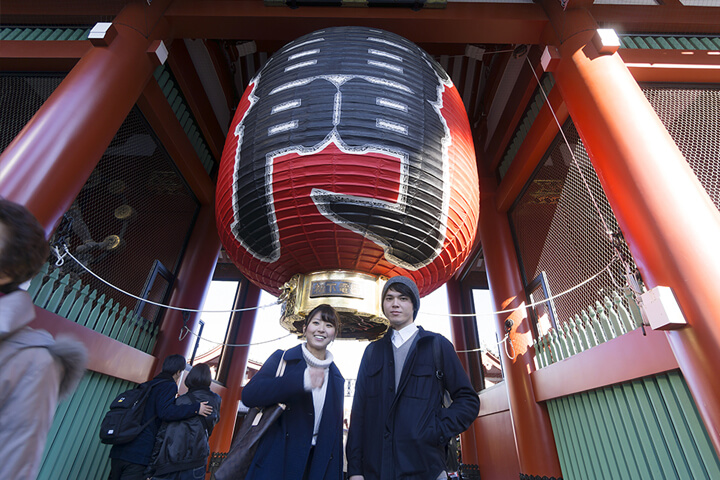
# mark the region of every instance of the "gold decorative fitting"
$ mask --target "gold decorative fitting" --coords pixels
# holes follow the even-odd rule
[[[120,220],[125,220],[130,218],[134,214],[134,210],[131,206],[127,205],[121,205],[115,209],[114,214],[115,217]]]
[[[106,250],[113,250],[119,247],[120,246],[122,242],[121,238],[117,235],[110,235],[106,237],[105,238],[102,243],[105,245]]]
[[[341,270],[329,270],[295,275],[284,285],[279,299],[282,305],[281,325],[292,333],[301,336],[306,316],[314,307],[325,303],[334,307],[338,312],[340,319],[340,330],[337,337],[344,339],[356,339],[375,340],[387,330],[388,322],[383,316],[381,306],[381,294],[387,278],[353,271]]]

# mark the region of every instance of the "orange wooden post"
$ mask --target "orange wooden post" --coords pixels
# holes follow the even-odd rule
[[[210,452],[224,453],[229,451],[233,436],[239,402],[241,398],[242,386],[245,374],[248,357],[249,347],[232,347],[232,356],[226,385],[227,391],[222,400],[219,422],[216,426],[210,441]],[[257,309],[234,314],[240,316],[240,323],[235,337],[229,341],[235,344],[249,344],[251,339],[256,317]],[[245,282],[247,291],[242,307],[247,308],[258,306],[261,289],[250,282]]]
[[[498,337],[503,338],[506,333],[506,321],[511,320],[507,349],[515,357],[511,359],[506,353],[506,345],[502,344],[500,348],[516,445],[520,474],[530,478],[561,478],[562,474],[555,444],[552,427],[544,404],[538,404],[534,399],[530,373],[535,369],[531,350],[532,332],[525,306],[525,293],[507,216],[497,210],[496,201],[497,184],[493,176],[481,169],[481,210],[479,231],[495,310],[517,309],[511,313],[496,315]]]
[[[635,260],[646,284],[650,287],[661,285],[671,287],[689,325],[666,334],[716,450],[720,454],[720,380],[717,375],[717,367],[720,363],[720,297],[716,288],[720,281],[720,213],[705,191],[618,54],[600,55],[592,42],[593,31],[576,29],[577,33],[560,45],[560,61],[554,73],[556,82],[586,148]]]
[[[108,46],[94,47],[82,58],[3,153],[0,159],[0,195],[26,206],[38,219],[49,235],[70,206],[138,98],[157,64],[147,52],[153,40],[163,34],[166,23],[159,20],[170,0],[161,0],[148,6],[143,2],[135,2],[125,7],[113,24],[117,34]],[[155,26],[151,32],[147,30],[147,25]]]
[[[201,208],[183,258],[182,263],[174,283],[169,305],[191,309],[199,309],[202,304],[212,279],[220,249],[220,240],[217,232],[214,209],[212,204]],[[158,365],[158,372],[164,358],[172,354],[180,354],[188,357],[197,337],[187,333],[181,338],[182,327],[186,324],[190,330],[195,331],[200,315],[196,312],[185,312],[177,310],[168,310],[164,316],[153,353],[159,360]]]
[[[471,317],[451,317],[451,329],[455,350],[469,350],[478,348],[477,331],[473,328],[475,319]],[[480,360],[480,351],[474,352],[462,352],[458,354],[464,369],[469,376],[472,384],[476,390],[480,389],[481,376],[479,370],[482,366]],[[480,452],[478,452],[474,426],[471,426],[467,431],[461,434],[462,460],[463,464],[478,464]],[[446,283],[449,308],[451,314],[471,313],[464,308],[460,282],[453,278]],[[471,335],[474,330],[474,337]]]

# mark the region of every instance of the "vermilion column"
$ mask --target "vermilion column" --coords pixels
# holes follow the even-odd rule
[[[213,277],[221,244],[217,231],[214,209],[212,205],[202,207],[196,221],[183,257],[182,263],[172,288],[173,292],[169,301],[169,305],[190,309],[199,309],[202,304]],[[192,335],[187,334],[180,338],[180,333],[185,323],[191,331],[195,331],[200,316],[197,312],[187,313],[177,310],[168,310],[165,314],[153,353],[158,359],[158,372],[164,358],[172,354],[180,354],[189,357],[196,338]]]
[[[170,0],[154,1],[149,7],[145,2],[137,2],[127,6],[116,18],[114,24],[117,35],[108,46],[92,48],[77,64],[4,152],[0,158],[0,195],[24,205],[36,216],[49,235],[59,220],[70,206],[138,98],[156,66],[146,52],[152,40],[162,35],[166,23],[160,17]],[[153,31],[148,31],[148,26],[154,26]]]
[[[451,317],[451,329],[455,348],[459,351],[477,349],[479,342],[476,329],[473,336],[473,330],[475,319],[471,317]],[[479,350],[474,352],[459,352],[458,355],[470,379],[473,386],[476,390],[480,389],[481,376],[479,370],[481,366]],[[462,463],[478,465],[480,452],[477,451],[477,443],[475,437],[475,429],[471,426],[467,431],[461,434]],[[458,314],[471,313],[466,311],[463,304],[462,289],[460,282],[453,278],[446,283],[449,310],[451,314]]]
[[[505,338],[507,320],[512,320],[507,349],[513,358],[508,355],[504,344],[500,346],[502,364],[506,383],[520,471],[524,478],[561,478],[562,474],[557,454],[552,428],[546,408],[535,401],[530,376],[535,367],[529,347],[533,339],[525,305],[525,293],[507,216],[497,210],[496,203],[497,182],[488,173],[481,171],[481,208],[479,232],[495,311],[515,309],[512,313],[496,315],[498,337]]]
[[[560,45],[561,62],[554,73],[556,82],[586,148],[631,251],[646,284],[650,287],[661,285],[671,287],[688,322],[689,326],[667,333],[670,343],[717,452],[720,453],[720,380],[717,374],[720,357],[720,213],[709,197],[619,56],[598,54],[591,41],[593,31],[585,31],[571,37]]]
[[[210,451],[222,453],[228,452],[230,448],[236,419],[238,406],[241,398],[242,384],[245,374],[248,357],[249,347],[230,347],[233,349],[230,364],[230,371],[226,383],[227,391],[222,400],[219,422],[216,426],[210,441]],[[240,317],[240,323],[235,337],[229,341],[235,344],[249,344],[251,339],[256,317],[257,309],[233,314]],[[261,289],[250,282],[246,282],[247,290],[243,304],[237,307],[248,308],[258,306]]]

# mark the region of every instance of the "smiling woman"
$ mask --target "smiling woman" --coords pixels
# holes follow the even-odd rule
[[[314,308],[307,316],[305,325],[304,334],[307,340],[306,349],[319,360],[326,360],[327,346],[335,339],[338,326],[338,317],[334,308],[327,304],[323,304]]]
[[[245,479],[275,478],[284,480],[319,479],[336,480],[342,477],[342,432],[344,381],[327,347],[335,338],[338,325],[338,316],[334,308],[325,303],[313,309],[308,315],[304,328],[306,342],[284,351],[279,349],[271,355],[260,370],[243,389],[242,402],[249,407],[260,407],[281,403],[287,407],[278,420],[269,429],[260,442],[247,475]],[[286,363],[283,375],[275,375],[281,362]],[[308,421],[308,417],[314,418],[311,425]]]

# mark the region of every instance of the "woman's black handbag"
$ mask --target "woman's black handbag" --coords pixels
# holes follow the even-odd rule
[[[244,480],[250,467],[251,463],[260,440],[272,424],[276,421],[286,408],[285,404],[276,404],[271,406],[261,407],[254,407],[250,409],[239,429],[227,457],[214,474],[216,480]],[[282,376],[285,368],[284,352],[276,372],[276,377]]]

